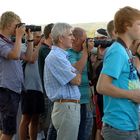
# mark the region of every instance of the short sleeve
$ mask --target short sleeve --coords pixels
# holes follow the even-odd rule
[[[75,73],[75,69],[70,63],[67,59],[64,59],[56,56],[56,57],[53,58],[51,62],[48,62],[48,67],[51,72],[56,79],[58,80],[61,85],[64,85],[71,81],[76,75]]]
[[[126,58],[125,54],[120,51],[122,50],[114,50],[116,51],[107,52],[106,56],[105,56],[103,64],[103,68],[101,72],[102,73],[112,77],[116,79],[118,79],[121,73],[123,67],[125,63],[125,58]]]
[[[10,44],[5,43],[0,40],[1,41],[0,44],[0,56],[6,58],[7,58],[10,51],[11,51],[11,47],[9,46]]]

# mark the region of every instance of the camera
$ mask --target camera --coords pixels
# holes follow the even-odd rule
[[[92,39],[94,43],[94,47],[98,47],[99,45],[103,48],[107,48],[107,47],[111,46],[114,41],[114,40],[106,38],[102,39],[97,39],[96,37],[94,38],[87,38],[86,41],[86,45],[88,48],[88,41]]]
[[[94,39],[94,47],[98,47],[99,45],[103,48],[106,48],[111,46],[114,41],[115,40],[109,39],[98,39],[94,38],[93,41]]]
[[[31,32],[41,31],[41,26],[31,25],[26,25],[25,28],[26,26],[26,30],[27,32],[29,28]]]
[[[26,28],[26,32],[27,32],[29,28],[31,32],[41,31],[41,26],[31,25],[27,25],[24,24],[26,23],[20,23],[15,26],[18,27],[19,27],[23,25],[25,25],[25,27]]]

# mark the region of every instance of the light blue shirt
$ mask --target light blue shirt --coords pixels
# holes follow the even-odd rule
[[[70,84],[70,81],[76,76],[75,71],[76,73],[76,70],[71,64],[68,60],[67,57],[67,52],[60,48],[56,46],[53,46],[52,49],[48,55],[45,60],[44,73],[44,84],[46,92],[47,95],[50,100],[54,101],[58,99],[73,99],[80,100],[80,93],[77,85],[74,85]]]
[[[24,86],[25,84],[25,89],[28,90],[34,90],[38,91],[43,92],[41,81],[39,73],[38,64],[38,60],[36,60],[34,64],[28,63],[26,64],[25,71],[25,82]]]
[[[140,85],[137,74],[135,68],[132,73],[132,75],[136,78],[129,78],[130,72],[130,68],[129,57],[125,49],[120,43],[116,42],[112,44],[112,45],[107,51],[105,55],[103,66],[103,68],[101,72],[103,74],[105,74],[113,78],[112,84],[116,87],[127,90],[131,90],[139,88]],[[114,98],[110,96],[104,96],[104,111],[103,122],[109,124],[115,128],[122,130],[134,130],[138,129],[138,104],[137,104],[130,100],[122,98]]]

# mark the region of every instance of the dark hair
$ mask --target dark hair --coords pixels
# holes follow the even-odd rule
[[[43,32],[46,40],[49,36],[49,34],[50,34],[52,29],[54,25],[55,24],[51,23],[49,24],[44,27],[44,31]]]

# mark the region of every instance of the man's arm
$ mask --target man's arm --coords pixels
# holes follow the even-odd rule
[[[73,64],[74,68],[75,67],[81,74],[83,70],[85,65],[86,65],[88,56],[87,50],[86,46],[84,49],[83,47],[82,55],[80,59],[80,60]]]
[[[101,94],[114,97],[115,98],[126,98],[138,103],[140,103],[140,89],[132,90],[126,90],[115,87],[112,83],[113,78],[104,74],[101,74],[98,81],[96,88],[99,94]]]
[[[89,42],[88,40],[88,44],[85,43],[87,42],[84,42],[83,46],[82,55],[80,59],[80,60],[73,64],[74,68],[75,67],[81,74],[87,62],[88,58],[88,54],[92,49],[94,45],[93,42]],[[85,45],[89,45],[87,46]]]
[[[23,26],[22,26],[18,28],[17,26],[16,31],[16,40],[14,46],[8,54],[7,58],[10,59],[15,59],[16,60],[20,58],[21,48],[21,44],[22,36],[24,35],[25,31],[25,27]]]
[[[80,85],[81,83],[81,74],[77,73],[79,74],[75,75],[77,76],[73,78],[70,82],[72,85]]]
[[[33,34],[30,30],[30,28],[27,33],[27,47],[26,51],[21,57],[21,59],[26,61],[31,62],[32,61],[33,53]]]

